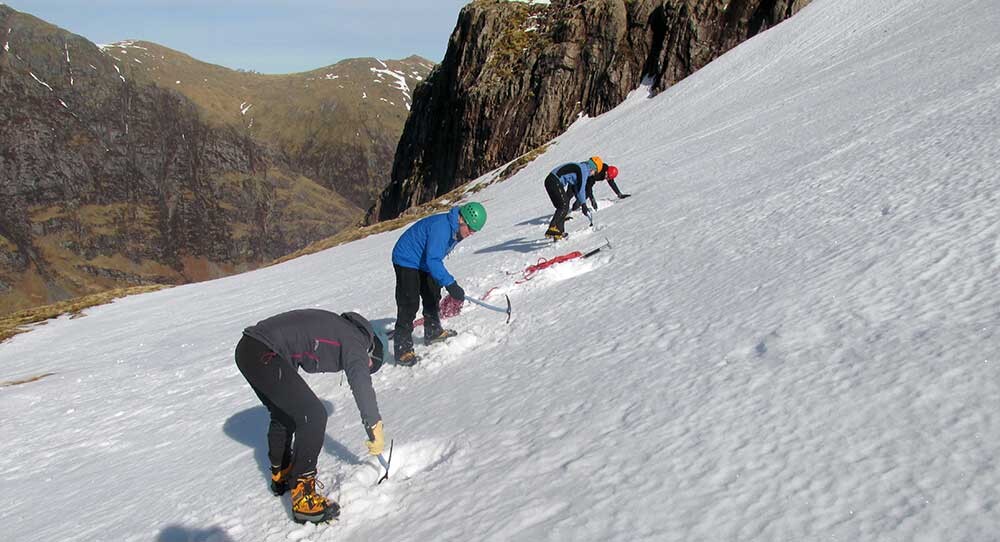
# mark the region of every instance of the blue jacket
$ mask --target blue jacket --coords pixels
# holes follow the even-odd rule
[[[403,233],[395,245],[392,254],[393,264],[408,268],[417,269],[427,272],[440,286],[448,286],[455,282],[455,278],[445,268],[443,260],[459,241],[459,207],[454,207],[447,213],[433,215],[419,220]]]
[[[591,174],[591,163],[588,161],[578,163],[572,162],[561,165],[552,170],[550,174],[556,177],[566,189],[572,191],[576,200],[582,205],[586,205],[586,190],[587,180]]]

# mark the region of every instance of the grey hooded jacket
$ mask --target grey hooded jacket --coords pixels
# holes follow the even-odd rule
[[[342,315],[319,309],[298,309],[273,316],[245,329],[244,334],[260,341],[285,360],[309,373],[344,371],[366,428],[370,428],[381,419],[370,375],[368,351],[373,343],[374,337],[371,324],[358,313],[348,312]]]

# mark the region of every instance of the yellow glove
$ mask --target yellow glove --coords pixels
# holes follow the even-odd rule
[[[378,455],[382,453],[384,449],[384,431],[382,421],[380,420],[373,426],[365,429],[368,432],[369,440],[364,443],[367,447],[370,455]]]

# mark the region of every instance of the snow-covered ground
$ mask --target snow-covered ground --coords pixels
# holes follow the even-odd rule
[[[396,441],[391,480],[376,487],[379,467],[363,453],[363,430],[348,388],[338,374],[306,377],[331,411],[320,477],[344,509],[341,522],[319,526],[294,525],[287,502],[266,491],[265,412],[233,364],[233,350],[243,327],[286,309],[312,307],[358,311],[384,324],[395,315],[390,252],[399,230],[251,273],[132,297],[49,323],[0,345],[0,381],[54,372],[39,381],[0,389],[0,522],[5,540],[233,540],[750,540],[989,541],[1000,537],[1000,182],[1000,12],[994,0],[816,0],[799,15],[741,46],[653,100],[640,90],[610,114],[582,120],[516,177],[475,194],[489,210],[488,226],[456,248],[446,263],[469,293],[481,295],[496,285],[514,301],[513,320],[471,305],[449,323],[462,334],[447,345],[418,350],[427,362],[411,369],[388,365],[374,378],[389,437]],[[597,153],[621,169],[620,186],[635,197],[618,201],[601,185],[597,232],[571,220],[569,241],[554,246],[537,244],[552,210],[541,183],[550,167]],[[614,247],[588,259],[557,265],[518,285],[516,274],[539,258],[599,246],[607,237]]]

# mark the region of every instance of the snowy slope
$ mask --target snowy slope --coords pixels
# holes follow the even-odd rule
[[[638,90],[624,105],[596,119],[583,119],[516,177],[475,194],[490,210],[486,229],[460,244],[446,263],[470,294],[497,287],[512,298],[516,312],[510,326],[497,314],[472,306],[450,322],[462,334],[447,345],[423,350],[428,362],[411,369],[387,366],[374,379],[394,452],[391,482],[375,487],[379,468],[363,454],[363,430],[348,388],[337,374],[307,376],[331,412],[320,477],[345,509],[340,523],[315,527],[292,524],[287,502],[266,492],[265,413],[233,364],[232,351],[243,327],[282,310],[304,307],[356,310],[386,323],[395,315],[390,252],[399,230],[244,275],[132,297],[39,327],[0,345],[0,381],[54,372],[38,382],[0,389],[0,523],[8,540],[842,540],[995,540],[1000,532],[1000,239],[1000,32],[996,0],[816,0],[793,19],[749,41],[653,100]],[[559,246],[537,245],[551,210],[541,182],[550,167],[597,153],[619,167],[628,200],[615,200],[599,186],[598,232],[569,221],[572,238]],[[608,237],[614,248],[587,260],[561,264],[520,285],[512,275],[539,258],[597,246]]]

